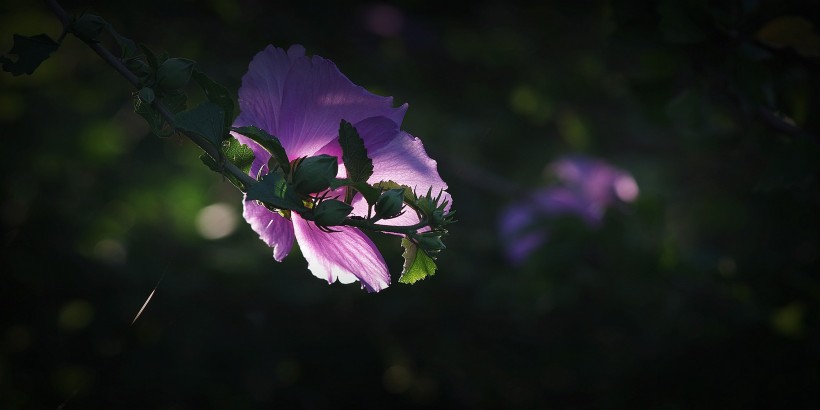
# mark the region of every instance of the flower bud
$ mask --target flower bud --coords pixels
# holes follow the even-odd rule
[[[352,206],[340,201],[332,199],[328,199],[319,203],[313,210],[313,219],[317,225],[324,226],[334,226],[341,225],[346,217],[352,212],[353,208]]]
[[[138,94],[140,99],[146,103],[151,104],[155,98],[155,95],[154,90],[148,87],[143,87],[143,88],[139,90]]]
[[[83,40],[88,42],[95,41],[102,31],[104,27],[108,24],[104,19],[99,16],[88,14],[84,14],[76,19],[71,25],[71,29],[76,36]]]
[[[165,90],[172,90],[180,88],[186,85],[191,78],[195,62],[184,58],[169,58],[158,67],[157,72],[157,86]]]
[[[375,205],[376,216],[383,219],[388,219],[397,217],[401,213],[404,203],[404,188],[398,189],[391,189],[382,193]]]
[[[432,231],[419,234],[413,235],[413,238],[420,248],[428,253],[435,254],[446,248],[441,239],[443,233],[439,232]]]
[[[297,193],[307,195],[320,192],[329,188],[331,182],[336,176],[338,172],[338,160],[335,156],[323,155],[305,158],[293,172],[293,186]]]

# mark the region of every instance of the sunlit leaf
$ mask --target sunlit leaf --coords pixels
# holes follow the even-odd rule
[[[283,147],[280,142],[276,137],[271,135],[264,130],[254,126],[247,126],[234,128],[232,130],[249,138],[257,143],[270,153],[272,157],[271,160],[275,162],[286,173],[289,171],[290,167],[287,155]],[[272,169],[275,167],[268,167]]]
[[[150,104],[142,100],[139,96],[133,97],[134,111],[145,119],[148,123],[153,133],[160,137],[167,137],[173,133],[173,127],[166,127],[166,123],[160,113],[155,110]]]
[[[405,260],[399,282],[406,284],[412,284],[429,276],[433,276],[437,268],[434,260],[427,255],[424,251],[420,250],[416,244],[406,238],[402,238],[401,244],[404,249],[403,256]]]
[[[241,170],[246,173],[248,172],[254,159],[253,152],[246,146],[234,138],[229,138],[223,142],[222,149],[223,159],[227,160],[235,164]],[[246,192],[247,188],[244,183],[233,175],[229,173],[224,172],[224,167],[208,154],[202,154],[199,159],[213,171],[221,174],[242,192]]]
[[[254,159],[254,155],[252,150],[234,138],[229,138],[223,142],[223,153],[227,159],[236,165],[241,170],[246,173],[248,173],[252,164]]]

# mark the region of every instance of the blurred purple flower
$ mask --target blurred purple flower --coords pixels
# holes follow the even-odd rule
[[[368,183],[390,180],[426,192],[429,187],[435,192],[448,188],[437,173],[436,162],[428,157],[420,141],[399,129],[408,104],[393,108],[392,98],[374,95],[346,78],[331,61],[318,56],[307,57],[303,46],[295,45],[286,50],[269,46],[253,58],[238,94],[241,112],[235,121],[234,127],[254,125],[279,138],[291,161],[299,157],[326,154],[336,156],[341,163],[341,149],[338,142],[338,130],[341,119],[351,122],[357,129],[373,162],[374,172]],[[295,238],[308,263],[308,267],[315,276],[333,282],[351,283],[357,280],[369,291],[378,291],[390,285],[390,277],[383,258],[371,240],[358,229],[345,226],[333,226],[339,232],[325,233],[293,211],[287,218],[254,201],[245,200],[243,216],[264,242],[273,248],[273,257],[279,262],[290,252]],[[241,135],[233,135],[253,150],[255,159],[249,172],[250,176],[265,175],[268,171],[269,153],[253,141]],[[396,225],[410,225],[419,221],[414,212],[409,212],[399,218],[389,220]],[[366,215],[367,203],[358,196],[353,202],[354,214]],[[345,177],[344,165],[340,163],[338,177]],[[442,195],[450,200],[449,194]]]
[[[558,179],[559,185],[534,190],[522,200],[509,205],[501,214],[500,223],[500,232],[508,259],[515,264],[523,263],[530,254],[546,242],[548,235],[547,225],[550,218],[565,215],[575,215],[593,229],[601,225],[606,208],[618,202],[632,202],[637,198],[639,190],[634,178],[627,172],[613,167],[604,161],[582,156],[567,156],[556,161],[547,166],[547,171]]]

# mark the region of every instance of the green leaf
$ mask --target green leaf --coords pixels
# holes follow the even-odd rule
[[[233,163],[244,172],[248,173],[255,158],[252,150],[245,145],[240,143],[236,138],[231,137],[224,142],[222,147],[225,158]]]
[[[203,90],[208,100],[220,106],[224,112],[224,128],[230,128],[233,122],[235,106],[232,97],[226,88],[220,84],[214,81],[203,73],[194,69],[192,77]]]
[[[222,170],[218,163],[211,156],[207,154],[203,154],[199,157],[203,164],[205,165],[210,169],[215,172],[220,173],[222,173]]]
[[[142,50],[146,57],[147,63],[148,61],[149,66],[155,70],[159,67],[159,62],[155,54],[147,45],[140,43],[139,46]]]
[[[40,34],[30,37],[13,34],[14,43],[9,53],[19,55],[16,62],[9,59],[4,56],[0,56],[0,63],[2,63],[3,70],[10,73],[15,76],[23,74],[32,74],[39,65],[49,57],[51,53],[57,50],[60,45],[45,34]]]
[[[142,56],[137,56],[123,60],[126,67],[139,78],[141,83],[145,83],[147,78],[151,73],[151,69]]]
[[[223,143],[222,148],[223,158],[232,162],[246,174],[249,170],[254,159],[253,152],[234,138],[230,138]],[[246,193],[247,187],[237,178],[229,173],[224,173],[223,166],[207,154],[202,154],[199,159],[213,171],[221,174],[240,190]]]
[[[412,284],[429,276],[433,276],[437,268],[434,260],[427,255],[423,250],[420,250],[416,244],[406,238],[402,238],[401,244],[404,249],[403,256],[405,260],[399,282],[406,284]]]
[[[215,147],[220,148],[223,137],[223,120],[224,114],[221,107],[209,101],[206,101],[189,110],[181,112],[176,116],[175,123],[176,127],[189,132],[199,135],[212,143]]]
[[[165,126],[166,124],[161,115],[148,103],[147,103],[137,96],[133,98],[134,111],[145,119],[148,123],[153,133],[159,137],[166,137],[173,134],[173,128]]]
[[[162,93],[162,101],[166,107],[174,114],[181,112],[187,108],[187,96],[184,92],[177,90],[178,91],[167,93]]]
[[[157,81],[157,85],[160,89],[167,90],[174,90],[184,87],[191,79],[195,63],[194,61],[182,58],[170,58],[159,64],[156,75]]]
[[[373,174],[373,167],[372,160],[368,157],[366,148],[363,141],[354,126],[345,120],[341,120],[339,132],[339,141],[342,151],[342,157],[347,173],[347,177],[352,183],[367,182],[368,178]],[[345,194],[345,203],[351,203],[354,195],[353,191],[348,188]]]
[[[296,194],[288,185],[283,175],[279,172],[271,172],[263,177],[259,182],[248,189],[246,198],[249,200],[256,200],[264,202],[277,209],[302,211],[306,209]]]
[[[136,43],[132,40],[121,35],[109,24],[107,26],[107,30],[117,43],[120,49],[121,58],[124,60],[133,59],[131,58],[137,57],[138,47]]]
[[[257,143],[271,154],[271,160],[281,167],[284,173],[288,173],[290,169],[290,164],[286,152],[278,139],[267,132],[255,126],[246,126],[233,128],[232,130],[249,138]],[[269,167],[271,171],[276,167],[271,167],[269,162]]]
[[[244,183],[234,176],[228,173],[224,173],[219,165],[216,161],[207,154],[203,154],[199,157],[201,161],[213,171],[222,174],[224,178],[230,182],[242,192],[246,192],[247,188]]]
[[[372,160],[368,157],[364,142],[353,125],[343,119],[340,124],[339,135],[339,141],[342,151],[342,157],[347,173],[347,179],[353,182],[366,182],[373,173],[373,167]]]

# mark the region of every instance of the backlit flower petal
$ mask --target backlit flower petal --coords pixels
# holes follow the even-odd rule
[[[374,116],[384,116],[399,124],[406,111],[406,105],[394,109],[392,97],[382,97],[371,93],[347,79],[331,61],[317,56],[294,60],[285,82],[277,134],[291,157],[312,155],[329,142],[338,136],[339,124],[342,119],[352,123]]]
[[[275,135],[278,128],[284,86],[293,62],[306,57],[304,47],[297,45],[291,46],[288,51],[270,45],[255,56],[251,62],[248,71],[242,78],[242,84],[238,92],[241,113],[236,120],[234,126],[243,126],[254,125]]]
[[[373,183],[391,180],[399,184],[408,186],[419,195],[425,195],[430,188],[434,197],[442,191],[442,201],[447,201],[446,211],[450,209],[452,202],[450,195],[446,190],[448,185],[441,179],[437,170],[437,162],[428,156],[420,140],[400,130],[396,124],[384,117],[372,117],[354,124],[359,132],[368,151],[368,155],[373,161],[374,171],[368,182]],[[418,222],[418,218],[412,210],[408,210],[402,217],[390,220],[390,224],[407,226]],[[354,203],[354,214],[361,214],[363,208],[366,213],[366,203],[361,202]]]
[[[279,214],[271,211],[255,201],[244,200],[243,205],[243,216],[253,229],[267,245],[273,248],[273,255],[275,260],[280,261],[289,253],[292,247],[294,239],[293,224]]]
[[[297,45],[291,46],[288,51],[270,45],[264,50],[257,54],[251,62],[248,71],[242,78],[242,85],[239,90],[240,115],[235,120],[233,126],[237,127],[253,125],[264,130],[273,135],[277,135],[284,86],[293,61],[306,57],[304,47]],[[255,159],[250,174],[256,177],[262,167],[266,167],[270,154],[260,146],[251,140],[236,133],[232,133],[240,142],[249,146],[254,153]]]
[[[301,251],[308,263],[309,270],[316,276],[332,283],[338,279],[341,283],[349,283],[356,280],[361,281],[362,287],[371,292],[377,292],[389,285],[390,277],[384,259],[370,239],[358,229],[349,227],[332,227],[341,232],[327,233],[323,232],[314,224],[301,218],[298,214],[294,213],[292,218],[295,236],[300,246]]]

